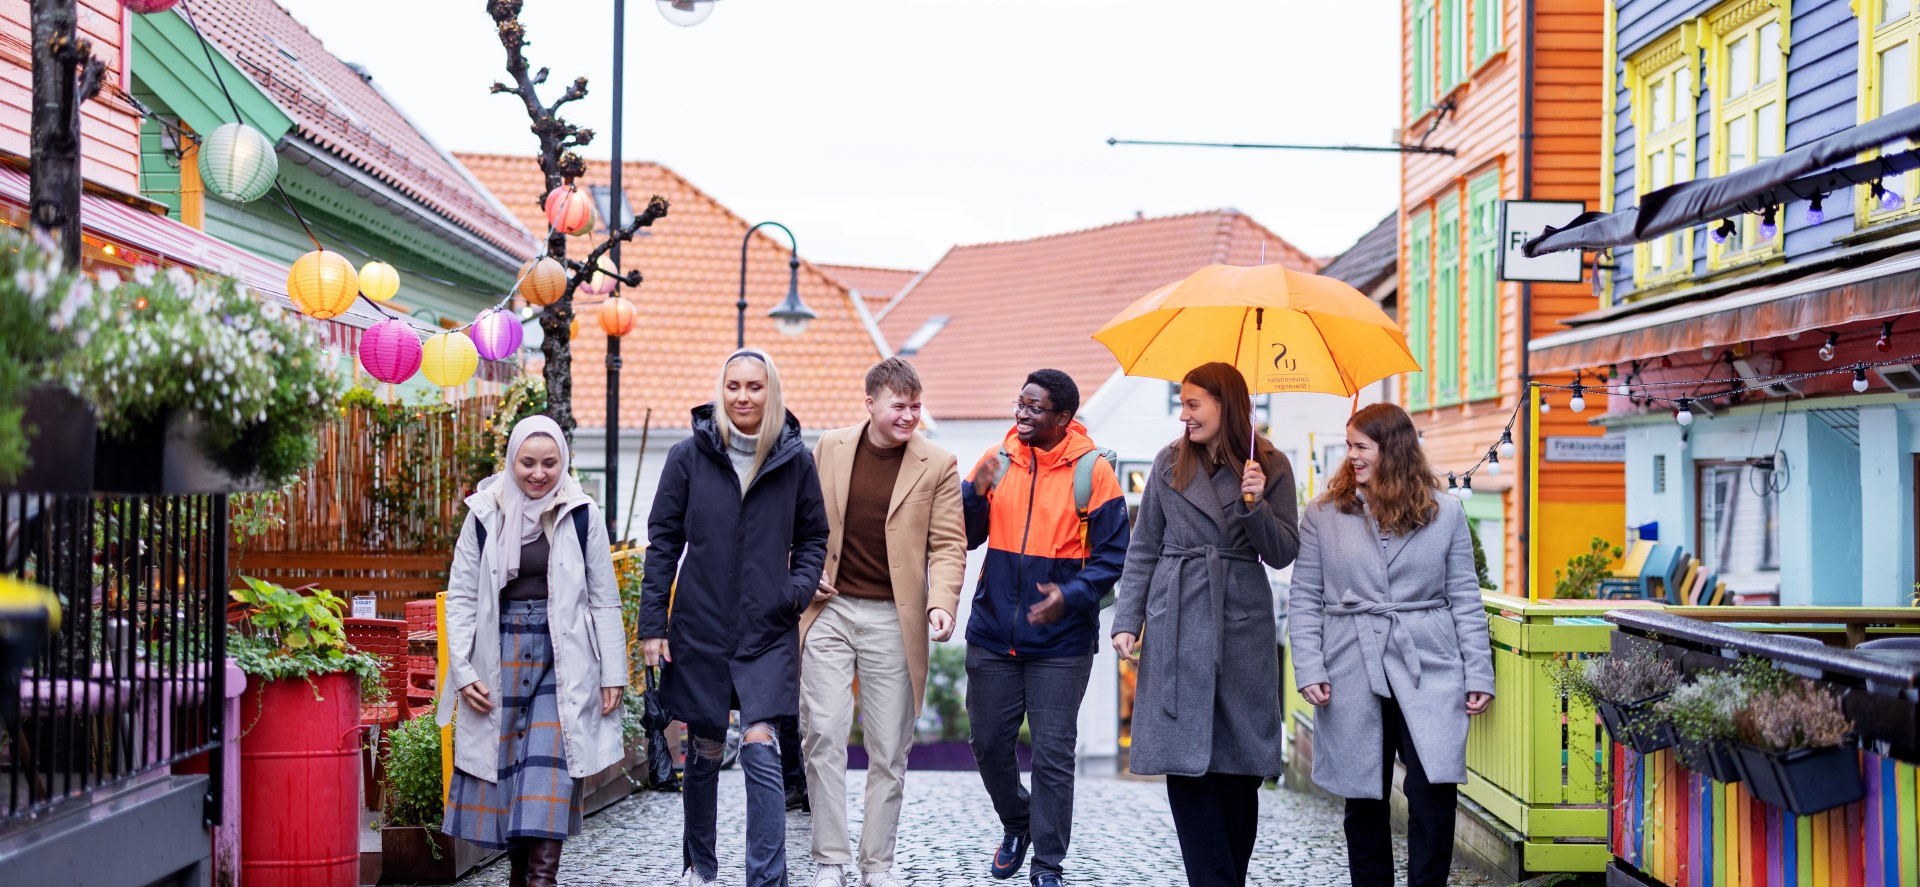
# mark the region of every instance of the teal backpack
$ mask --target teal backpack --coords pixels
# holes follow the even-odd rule
[[[1092,494],[1093,476],[1096,463],[1103,458],[1118,476],[1119,458],[1117,452],[1111,449],[1096,447],[1076,458],[1074,465],[1074,489],[1075,509],[1080,525],[1080,538],[1084,549],[1090,550],[1088,539],[1089,506]],[[1003,446],[998,450],[999,476],[1004,478],[1011,465],[1011,456]],[[1115,599],[1115,593],[1110,591],[1100,599],[1100,608],[1111,607]]]

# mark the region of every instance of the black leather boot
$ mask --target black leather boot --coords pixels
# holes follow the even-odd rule
[[[545,839],[529,839],[526,843],[528,850],[528,862],[526,887],[556,887],[563,843],[559,840]]]
[[[521,839],[510,839],[507,853],[510,866],[509,887],[527,887],[529,849],[525,841]]]

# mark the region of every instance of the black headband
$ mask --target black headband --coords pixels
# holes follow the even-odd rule
[[[736,358],[746,357],[754,359],[766,364],[766,358],[762,353],[751,350],[741,350],[735,352],[727,359],[726,363],[732,363]]]

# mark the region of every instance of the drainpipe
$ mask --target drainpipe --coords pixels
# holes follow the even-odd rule
[[[1534,159],[1534,127],[1533,86],[1535,74],[1535,0],[1523,0],[1523,68],[1520,95],[1522,120],[1519,189],[1521,200],[1532,200],[1532,166]],[[1522,282],[1519,315],[1520,334],[1518,361],[1522,423],[1516,446],[1520,448],[1520,465],[1532,467],[1536,458],[1533,428],[1538,412],[1529,407],[1530,361],[1527,345],[1532,329],[1532,282]],[[1533,591],[1533,561],[1535,470],[1515,472],[1522,493],[1517,502],[1520,529],[1518,552],[1521,579],[1528,591]]]

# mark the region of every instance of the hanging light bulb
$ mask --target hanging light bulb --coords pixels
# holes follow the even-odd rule
[[[1459,494],[1459,489],[1457,476],[1450,472],[1447,476],[1447,493],[1457,498]]]
[[[672,24],[681,27],[692,27],[701,23],[712,13],[714,0],[657,0],[657,6],[664,18]]]
[[[1516,448],[1511,433],[1511,428],[1503,430],[1497,449],[1501,457],[1510,459],[1514,457],[1516,452]]]
[[[1832,361],[1836,355],[1839,333],[1829,332],[1827,340],[1818,351],[1819,358],[1823,361]]]
[[[1776,217],[1777,207],[1769,206],[1763,211],[1761,224],[1758,229],[1758,239],[1763,242],[1771,241],[1778,231]]]
[[[1543,414],[1550,413],[1552,409],[1552,405],[1547,395],[1544,391],[1540,396],[1540,412]]]
[[[1491,448],[1487,453],[1487,470],[1490,476],[1498,476],[1501,470],[1501,465],[1497,451]]]
[[[1632,384],[1634,377],[1631,373],[1628,377],[1619,384],[1617,393],[1621,396],[1631,398],[1633,393]]]
[[[1884,322],[1881,334],[1875,344],[1875,349],[1881,353],[1889,353],[1892,349],[1891,337],[1893,330],[1893,321],[1889,320]]]
[[[1584,395],[1585,386],[1581,382],[1581,374],[1577,372],[1571,391],[1571,396],[1569,402],[1569,408],[1576,413],[1583,412],[1586,406]]]
[[[1863,363],[1862,365],[1857,365],[1854,371],[1854,378],[1852,384],[1853,390],[1857,392],[1864,392],[1868,389],[1869,385],[1866,373],[1866,368]]]
[[[1689,442],[1689,431],[1684,428],[1676,443],[1676,449],[1683,452],[1688,448]]]
[[[1722,224],[1710,230],[1710,238],[1715,245],[1723,245],[1733,236],[1737,233],[1737,227],[1732,219],[1723,219]]]
[[[1904,198],[1898,192],[1883,186],[1881,180],[1875,179],[1870,184],[1870,195],[1877,203],[1882,211],[1890,211],[1900,208],[1904,203]]]
[[[1675,418],[1679,425],[1684,426],[1689,426],[1694,422],[1694,417],[1690,409],[1691,400],[1687,398],[1681,398],[1676,403],[1676,409]]]
[[[1820,225],[1827,219],[1823,207],[1824,194],[1816,194],[1811,200],[1805,214],[1805,221],[1810,226]]]
[[[1458,493],[1459,499],[1463,502],[1471,499],[1474,492],[1471,485],[1471,472],[1461,477],[1461,482]]]

